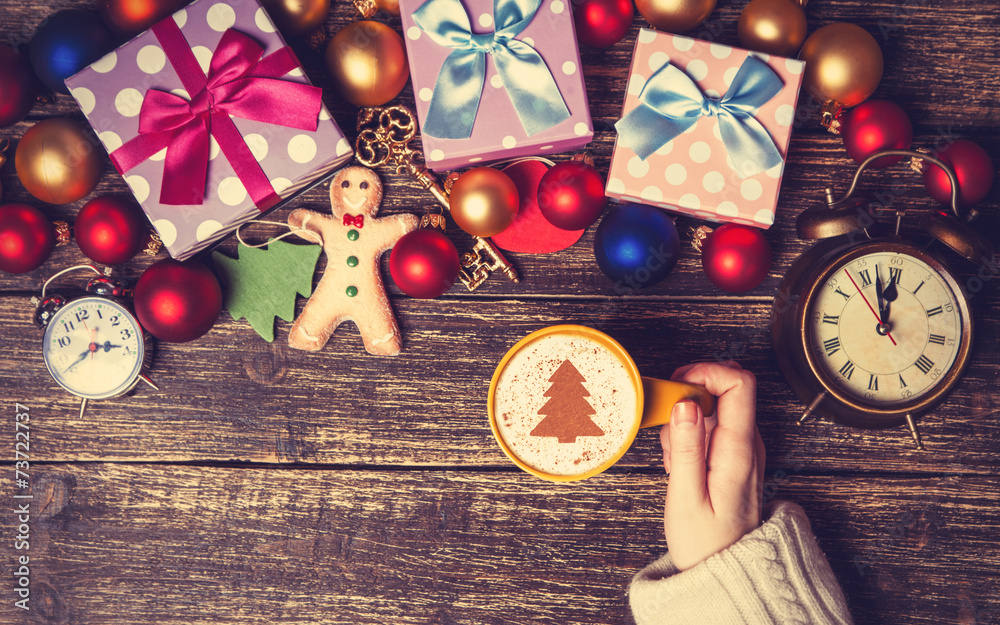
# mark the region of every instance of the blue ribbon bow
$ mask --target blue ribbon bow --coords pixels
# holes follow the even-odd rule
[[[494,0],[494,21],[497,29],[492,33],[472,34],[469,16],[460,0],[429,0],[413,13],[414,22],[439,45],[455,49],[445,60],[440,71],[422,130],[426,134],[437,138],[460,139],[471,136],[485,81],[487,53],[492,55],[500,77],[524,129],[529,136],[562,122],[570,115],[551,73],[538,52],[525,42],[513,38],[530,24],[543,0]]]
[[[643,160],[694,124],[703,116],[716,116],[722,139],[729,155],[730,165],[741,178],[754,175],[781,163],[782,157],[768,132],[754,117],[759,107],[775,96],[783,87],[782,81],[767,64],[749,55],[740,67],[727,92],[721,99],[706,97],[688,75],[668,62],[649,78],[639,96],[640,104],[615,124],[621,143],[632,150]]]

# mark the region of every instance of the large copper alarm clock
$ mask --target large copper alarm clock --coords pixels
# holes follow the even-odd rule
[[[826,205],[802,211],[796,224],[800,239],[823,239],[794,262],[780,286],[772,308],[772,340],[779,366],[791,388],[806,405],[800,421],[815,413],[846,425],[865,428],[886,428],[906,425],[919,448],[924,448],[914,420],[941,402],[960,378],[969,362],[974,329],[971,310],[960,280],[946,259],[919,240],[941,243],[957,255],[976,263],[993,256],[993,246],[961,219],[957,203],[957,179],[952,169],[939,159],[919,152],[891,150],[873,154],[858,167],[848,192],[836,200],[831,189],[826,189]],[[951,215],[928,210],[919,221],[919,235],[910,238],[901,233],[906,208],[895,207],[895,224],[879,224],[871,200],[854,194],[861,174],[874,160],[887,155],[908,156],[935,164],[947,172],[953,188]]]

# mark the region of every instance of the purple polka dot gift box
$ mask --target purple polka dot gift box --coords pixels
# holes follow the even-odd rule
[[[617,136],[607,181],[606,196],[619,201],[654,205],[702,219],[769,228],[773,223],[805,62],[641,28],[635,46],[621,119],[615,125]]]
[[[298,60],[257,0],[232,3],[221,0],[197,0],[66,80],[69,89],[173,258],[183,261],[233,233],[236,228],[317,183],[352,157],[352,147],[323,105],[321,89],[311,85]]]
[[[593,130],[572,15],[572,0],[400,0],[401,18],[425,160],[430,170],[441,171],[485,164],[492,161],[524,156],[554,154],[581,148],[592,140]]]

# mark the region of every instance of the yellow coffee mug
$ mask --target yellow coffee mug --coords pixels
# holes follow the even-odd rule
[[[501,360],[492,378],[487,403],[487,408],[491,429],[501,449],[518,467],[531,474],[544,479],[559,482],[582,480],[598,474],[615,464],[629,449],[640,428],[659,426],[669,422],[672,409],[677,402],[685,400],[698,401],[705,416],[712,414],[715,408],[715,398],[701,386],[693,385],[641,376],[632,358],[619,343],[604,333],[586,326],[574,325],[556,325],[533,332],[514,345]],[[529,464],[517,456],[504,438],[499,427],[496,403],[497,388],[503,373],[515,355],[545,339],[554,336],[577,338],[603,348],[626,370],[631,388],[635,395],[635,413],[621,415],[627,431],[622,444],[608,451],[607,457],[598,464],[578,474],[565,475],[547,472]]]

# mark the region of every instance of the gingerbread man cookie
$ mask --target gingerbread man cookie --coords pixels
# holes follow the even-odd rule
[[[327,258],[327,266],[317,287],[291,329],[288,340],[290,347],[311,351],[321,350],[338,326],[345,321],[354,321],[360,331],[367,352],[377,355],[397,355],[401,349],[401,336],[383,285],[379,270],[379,260],[382,253],[388,250],[403,236],[417,227],[418,219],[416,215],[405,214],[376,218],[382,197],[382,185],[376,173],[366,167],[350,166],[339,171],[330,182],[332,216],[299,208],[289,215],[287,223],[294,228],[305,228],[319,235]]]

